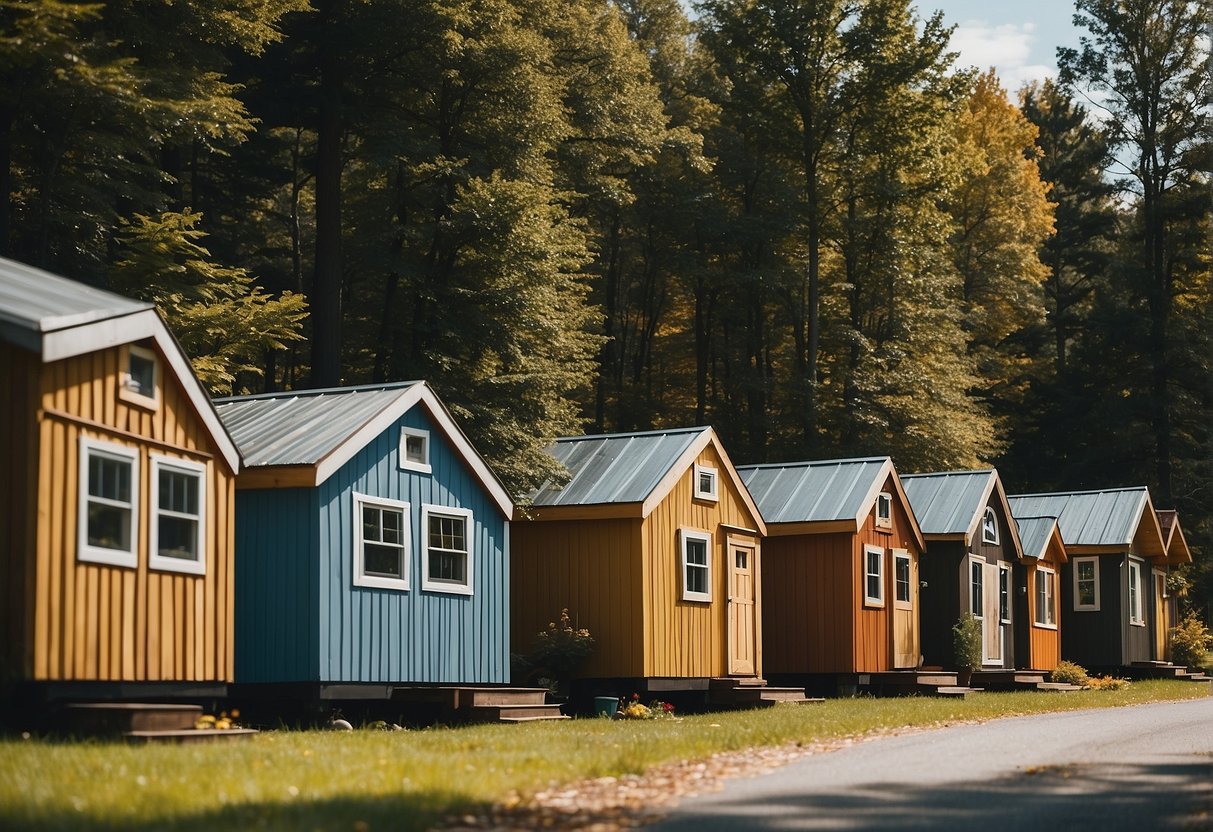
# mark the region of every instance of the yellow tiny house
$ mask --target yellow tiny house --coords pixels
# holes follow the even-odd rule
[[[511,640],[516,651],[524,651],[540,631],[565,607],[596,640],[595,652],[581,672],[585,678],[633,680],[639,685],[659,678],[667,688],[679,685],[674,680],[761,676],[761,540],[766,531],[758,511],[711,427],[560,439],[549,450],[572,474],[564,486],[547,483],[532,496],[531,507],[511,524]]]
[[[0,362],[12,376],[9,405],[0,419],[0,439],[8,462],[0,478],[0,503],[10,507],[0,568],[5,585],[1,640],[6,684],[90,683],[87,696],[126,693],[132,683],[156,683],[166,695],[182,683],[217,692],[232,677],[233,527],[234,481],[240,457],[181,350],[152,307],[6,260],[0,260]]]

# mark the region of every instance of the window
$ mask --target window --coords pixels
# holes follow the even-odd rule
[[[206,568],[205,539],[205,501],[206,467],[196,462],[154,455],[151,459],[151,510],[149,567],[156,569],[202,575]]]
[[[1055,573],[1051,570],[1037,566],[1035,573],[1035,599],[1034,622],[1037,626],[1052,628],[1056,627]]]
[[[1141,563],[1130,559],[1128,564],[1129,576],[1129,603],[1130,625],[1144,626],[1144,618],[1142,608]]]
[[[680,529],[680,542],[681,568],[683,580],[682,595],[683,600],[698,601],[711,601],[711,569],[710,565],[711,535],[707,533],[688,529]]]
[[[399,451],[399,469],[415,471],[421,473],[431,473],[432,469],[430,464],[429,451],[430,446],[429,437],[429,431],[402,426]]]
[[[1098,558],[1077,558],[1073,559],[1074,577],[1074,609],[1080,611],[1100,610],[1099,567]]]
[[[865,604],[872,606],[884,606],[884,584],[883,573],[884,551],[880,547],[864,546],[865,578],[864,585],[865,591]]]
[[[158,406],[159,364],[155,352],[148,348],[132,344],[125,347],[125,368],[120,380],[119,397],[123,400],[154,409]]]
[[[422,505],[422,552],[424,566],[423,589],[461,594],[472,594],[472,561],[469,540],[472,523],[472,512],[464,509]]]
[[[983,542],[991,544],[999,544],[999,528],[996,513],[992,507],[987,506],[985,510],[982,526],[982,538]]]
[[[892,499],[890,494],[886,492],[882,492],[877,496],[876,505],[876,509],[875,526],[886,528],[891,528],[892,524]]]
[[[354,523],[353,584],[357,586],[402,590],[409,590],[411,534],[410,525],[410,505],[404,502],[354,493],[353,498]]]
[[[894,558],[895,576],[895,601],[902,604],[910,604],[912,600],[911,591],[911,561],[909,555],[895,554]]]
[[[978,560],[970,560],[970,611],[976,618],[984,618],[984,561]]]
[[[718,500],[718,473],[716,468],[695,464],[693,468],[694,484],[694,498],[714,501]]]
[[[1001,622],[1008,623],[1011,621],[1010,598],[1011,572],[1009,566],[999,564],[999,617]]]
[[[79,443],[79,496],[77,556],[81,561],[131,567],[138,564],[137,539],[139,472],[139,454],[137,449],[81,436]]]

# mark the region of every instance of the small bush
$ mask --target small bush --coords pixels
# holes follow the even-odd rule
[[[567,608],[562,610],[558,621],[549,623],[548,627],[537,635],[529,650],[523,655],[513,658],[524,676],[533,679],[547,679],[552,681],[555,692],[565,694],[569,683],[578,669],[593,652],[595,642],[587,629],[574,627]]]
[[[633,694],[631,700],[617,712],[617,718],[624,719],[652,719],[673,718],[675,709],[672,704],[658,700],[654,700],[647,705],[641,704],[639,694]]]
[[[1206,626],[1193,611],[1189,611],[1181,623],[1170,631],[1172,652],[1172,661],[1176,664],[1194,668],[1201,667],[1206,660],[1206,653],[1213,648],[1213,637]]]
[[[1126,679],[1109,676],[1093,677],[1088,679],[1084,687],[1093,690],[1122,690],[1129,686],[1130,682]]]
[[[1089,676],[1085,668],[1076,663],[1068,661],[1062,661],[1050,672],[1050,680],[1055,683],[1085,686],[1089,683]]]
[[[954,658],[957,668],[962,669],[971,669],[980,667],[982,662],[982,632],[980,622],[970,613],[964,613],[953,628]]]

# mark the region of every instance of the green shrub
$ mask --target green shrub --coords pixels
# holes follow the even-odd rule
[[[982,632],[980,622],[970,613],[964,613],[953,628],[954,659],[956,666],[960,669],[972,669],[980,667],[982,662]]]
[[[1061,661],[1050,673],[1050,680],[1055,683],[1070,684],[1080,686],[1086,686],[1090,680],[1089,676],[1085,668],[1076,663],[1068,661]]]
[[[1181,623],[1170,631],[1172,654],[1172,661],[1176,664],[1196,668],[1205,664],[1207,652],[1213,648],[1213,637],[1204,623],[1193,611],[1189,611]]]
[[[548,627],[539,633],[526,653],[513,657],[521,676],[546,684],[558,693],[565,693],[569,683],[578,669],[593,652],[595,642],[587,629],[574,627],[567,608],[562,610],[558,621],[549,623]]]
[[[1121,690],[1127,688],[1131,682],[1126,679],[1109,676],[1092,677],[1087,680],[1085,687],[1091,690]]]

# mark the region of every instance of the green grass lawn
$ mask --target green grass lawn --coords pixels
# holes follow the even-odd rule
[[[175,746],[131,746],[109,743],[71,743],[13,739],[0,741],[0,829],[48,830],[151,829],[200,830],[253,828],[271,830],[423,830],[446,814],[477,810],[516,791],[525,794],[557,781],[641,772],[659,763],[709,756],[714,752],[857,735],[872,731],[1053,711],[1115,706],[1207,696],[1208,686],[1174,681],[1142,681],[1125,690],[1066,693],[988,693],[961,700],[925,698],[829,700],[825,703],[643,722],[596,720],[388,732],[274,731],[242,743]]]

